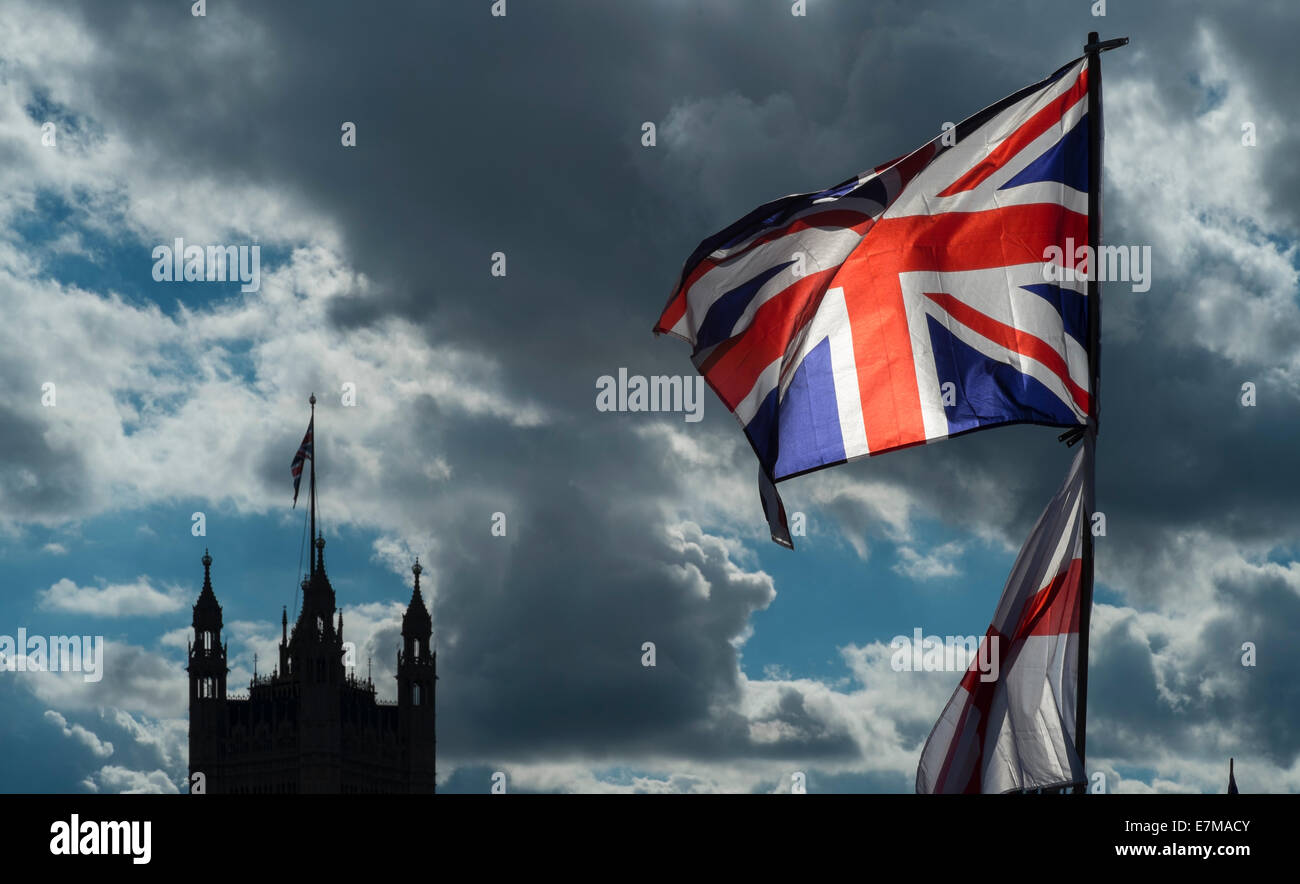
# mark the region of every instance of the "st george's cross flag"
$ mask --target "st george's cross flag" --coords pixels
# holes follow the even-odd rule
[[[1088,241],[1088,63],[1085,57],[969,118],[908,155],[819,192],[790,196],[765,204],[697,246],[653,331],[683,337],[692,347],[695,367],[741,425],[759,460],[760,486],[774,541],[791,545],[774,482],[855,459],[999,425],[1024,422],[1069,428],[1086,424],[1090,408],[1089,316],[1085,268],[1074,261]]]
[[[982,645],[932,731],[922,751],[916,779],[917,793],[995,793],[1084,783],[1084,766],[1075,747],[1081,611],[1088,598],[1091,528],[1093,435],[1084,438],[1065,482],[1040,517],[1016,561]],[[980,665],[996,658],[997,666]]]
[[[296,501],[298,496],[301,477],[305,461],[314,458],[314,441],[313,437],[314,423],[314,415],[309,422],[309,426],[297,452],[291,464],[291,473],[294,485],[293,507],[296,508]]]

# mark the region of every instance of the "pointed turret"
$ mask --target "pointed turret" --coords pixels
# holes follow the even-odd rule
[[[410,791],[421,793],[436,792],[436,723],[434,703],[437,679],[435,654],[432,645],[432,620],[420,590],[420,576],[423,570],[417,559],[413,567],[414,585],[411,601],[402,619],[403,648],[398,655],[398,696],[399,716],[406,756]]]
[[[336,610],[336,596],[325,570],[323,559],[323,552],[326,542],[323,537],[318,536],[315,541],[315,564],[310,575],[302,584],[303,601],[294,634],[296,638],[303,625],[319,634],[334,633],[334,622]]]
[[[221,612],[221,607],[217,601],[211,582],[211,570],[212,558],[206,548],[205,553],[201,560],[204,568],[204,578],[202,587],[196,603],[193,607],[193,617],[192,624],[197,631],[200,626],[214,630],[219,634],[222,625]]]
[[[221,640],[222,612],[211,583],[211,557],[206,549],[202,561],[204,569],[203,585],[193,609],[192,624],[194,636],[187,653],[190,720],[189,760],[191,775],[196,771],[211,773],[219,768],[220,742],[215,736],[225,715],[227,668],[226,648]]]
[[[192,624],[195,634],[193,651],[216,652],[221,648],[222,609],[216,598],[211,581],[211,565],[213,560],[207,549],[201,560],[204,568],[204,581],[198,598],[192,609]]]
[[[423,599],[420,587],[420,576],[423,570],[417,558],[411,570],[414,576],[414,588],[410,603],[402,619],[402,633],[405,658],[412,661],[420,660],[432,653],[431,643],[432,621]]]

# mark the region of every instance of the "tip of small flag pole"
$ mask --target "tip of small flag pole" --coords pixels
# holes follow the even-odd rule
[[[1100,41],[1098,32],[1089,32],[1088,41],[1084,48],[1084,53],[1089,54],[1107,51],[1127,45],[1130,42],[1128,37],[1115,38],[1104,41]]]

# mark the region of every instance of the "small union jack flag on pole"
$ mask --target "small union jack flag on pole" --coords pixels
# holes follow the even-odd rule
[[[314,442],[313,438],[314,420],[314,414],[301,444],[291,464],[291,473],[294,485],[294,492],[293,507],[296,508],[296,502],[298,495],[301,477],[305,462],[309,459],[314,459]]]

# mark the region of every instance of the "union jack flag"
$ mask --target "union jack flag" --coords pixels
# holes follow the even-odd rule
[[[294,491],[293,508],[296,508],[296,502],[299,490],[300,481],[305,461],[314,457],[314,444],[313,437],[314,417],[309,422],[309,426],[297,452],[291,464],[291,473],[294,483]]]
[[[773,482],[859,458],[1003,424],[1026,423],[1072,427],[1088,423],[1091,389],[1086,271],[1068,244],[1088,245],[1088,63],[1084,57],[971,117],[915,151],[826,190],[791,196],[765,204],[696,247],[654,331],[679,336],[693,346],[692,360],[711,388],[739,420],[759,460],[764,500],[776,541],[789,544]]]

